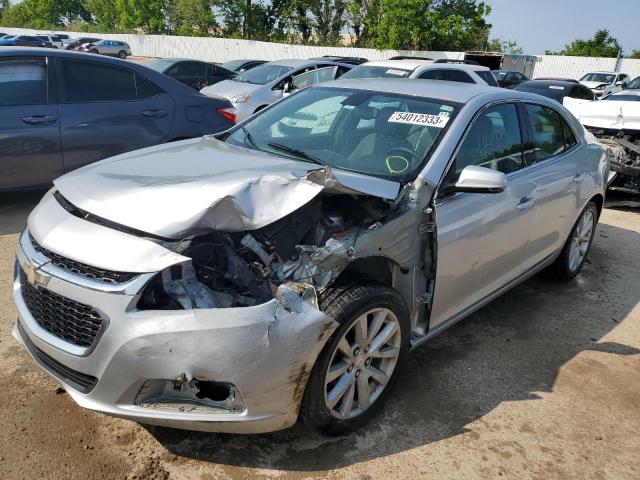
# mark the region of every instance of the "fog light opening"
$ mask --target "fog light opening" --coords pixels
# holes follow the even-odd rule
[[[231,384],[208,381],[199,381],[195,380],[195,385],[197,389],[196,397],[200,399],[208,399],[217,402],[222,402],[228,399],[231,395]]]

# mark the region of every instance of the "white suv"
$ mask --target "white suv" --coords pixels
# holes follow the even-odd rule
[[[489,68],[482,66],[461,61],[435,61],[424,59],[408,59],[404,58],[396,60],[374,61],[365,63],[358,66],[343,75],[344,79],[367,78],[414,78],[438,80],[444,80],[493,86],[498,86]]]
[[[610,94],[618,92],[624,89],[630,80],[629,76],[623,73],[611,72],[591,72],[586,74],[580,79],[580,83],[592,90],[596,97],[596,99],[602,99],[610,95]]]

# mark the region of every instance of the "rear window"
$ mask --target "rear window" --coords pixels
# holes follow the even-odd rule
[[[429,79],[438,80],[459,82],[464,83],[475,83],[471,77],[465,72],[461,70],[451,69],[431,69],[420,74],[418,78],[423,79]]]
[[[341,78],[349,79],[366,78],[408,78],[413,71],[404,69],[390,67],[361,65],[345,73]]]
[[[47,104],[47,89],[46,68],[43,60],[2,60],[0,63],[0,105],[6,106],[17,105]]]
[[[127,69],[90,63],[63,60],[62,65],[64,80],[63,84],[65,101],[69,103],[103,102],[114,101],[127,101],[148,98],[163,92],[151,82]]]
[[[498,86],[495,78],[491,72],[486,70],[478,70],[480,71],[475,71],[476,74],[491,86]]]

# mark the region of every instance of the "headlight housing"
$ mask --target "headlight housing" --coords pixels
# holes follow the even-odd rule
[[[595,90],[603,90],[608,86],[606,85],[600,85],[596,87],[595,86]]]

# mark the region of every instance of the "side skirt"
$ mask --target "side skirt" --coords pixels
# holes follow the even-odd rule
[[[436,327],[429,330],[425,336],[413,340],[411,344],[411,349],[418,347],[445,330],[473,313],[501,295],[539,272],[554,262],[560,251],[549,256],[533,267],[505,285],[492,293],[443,322]]]

